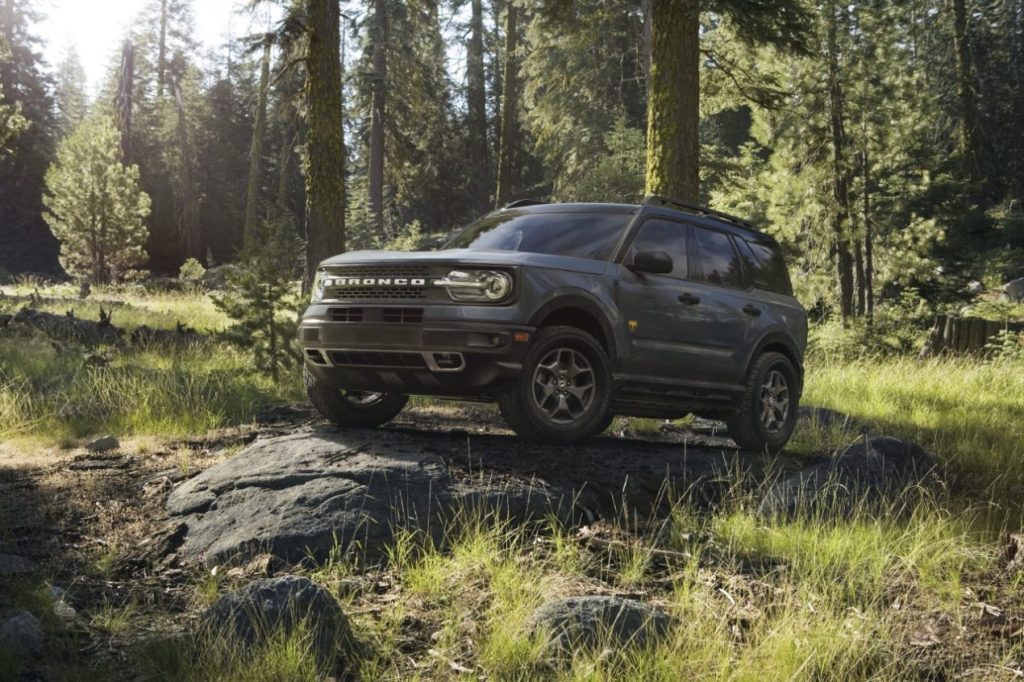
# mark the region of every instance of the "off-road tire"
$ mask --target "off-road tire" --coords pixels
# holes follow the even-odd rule
[[[540,329],[524,361],[522,371],[514,386],[498,396],[498,404],[504,420],[519,436],[527,440],[567,443],[591,437],[607,429],[610,423],[608,411],[611,385],[610,362],[606,352],[592,336],[574,327],[564,326],[553,326]],[[579,382],[592,381],[593,390],[586,401],[567,396],[565,402],[571,401],[580,408],[578,417],[562,422],[546,413],[539,405],[535,393],[537,377],[546,372],[540,365],[542,361],[547,361],[558,350],[565,350],[577,354],[577,359],[588,367],[571,378],[582,377]],[[573,384],[564,390],[580,390],[580,385]]]
[[[306,389],[310,401],[320,414],[338,426],[350,428],[373,428],[391,421],[405,406],[408,400],[408,396],[397,394],[380,393],[380,398],[372,403],[360,404],[348,398],[346,392],[330,386],[320,381],[304,365],[303,376]]]
[[[747,376],[741,404],[738,411],[726,419],[729,435],[741,449],[775,454],[781,450],[789,440],[796,424],[801,388],[797,372],[788,357],[780,353],[768,352],[758,357],[754,362]],[[789,397],[784,421],[780,419],[778,428],[772,431],[765,425],[762,414],[765,384],[774,372],[778,372],[785,380]]]

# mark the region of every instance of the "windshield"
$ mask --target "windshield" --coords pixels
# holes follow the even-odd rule
[[[610,257],[626,226],[632,218],[631,214],[542,212],[502,211],[479,220],[452,238],[443,248],[462,248],[474,250],[503,250],[604,260]]]

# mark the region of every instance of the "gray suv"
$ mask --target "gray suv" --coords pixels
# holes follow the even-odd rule
[[[806,312],[795,298],[778,243],[743,220],[699,206],[653,196],[638,205],[517,202],[479,219],[434,252],[351,252],[322,262],[298,333],[305,357],[304,378],[313,406],[340,426],[369,427],[389,422],[404,407],[410,394],[497,402],[507,423],[522,437],[567,443],[603,432],[615,415],[672,419],[692,413],[726,421],[732,438],[745,449],[777,451],[786,444],[793,430],[803,383],[803,357],[807,334]]]

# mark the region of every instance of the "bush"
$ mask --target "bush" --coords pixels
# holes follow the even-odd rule
[[[182,265],[179,270],[179,279],[189,288],[197,288],[205,275],[206,269],[199,261],[194,258],[188,258]]]

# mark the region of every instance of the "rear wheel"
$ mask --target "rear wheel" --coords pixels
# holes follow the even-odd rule
[[[525,360],[521,374],[513,388],[499,396],[498,402],[502,415],[513,430],[525,439],[569,442],[593,436],[607,429],[610,423],[608,411],[610,379],[609,361],[604,350],[592,336],[574,327],[556,326],[541,329]]]
[[[748,375],[741,405],[739,411],[727,419],[729,434],[742,449],[775,453],[782,449],[789,440],[795,427],[800,395],[800,388],[797,373],[792,363],[784,354],[770,352],[762,355],[755,362]]]
[[[353,428],[372,428],[389,422],[404,408],[408,400],[408,396],[388,393],[348,391],[331,387],[318,379],[304,366],[303,375],[308,397],[313,405],[321,415],[339,426]]]

